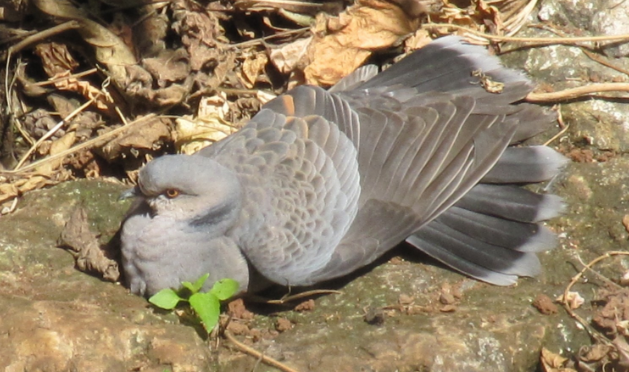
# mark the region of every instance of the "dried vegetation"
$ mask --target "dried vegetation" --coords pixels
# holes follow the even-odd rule
[[[279,0],[194,1],[118,0],[83,1],[57,0],[10,0],[0,5],[0,43],[2,50],[0,136],[0,205],[3,213],[10,213],[23,193],[71,179],[110,177],[132,184],[140,167],[153,157],[168,152],[191,153],[234,132],[273,97],[300,83],[330,86],[365,62],[381,62],[422,47],[436,36],[456,32],[477,43],[507,40],[522,27],[537,0],[444,1],[430,0],[357,0],[355,4],[342,0],[320,2]],[[541,356],[546,371],[603,370],[608,366],[627,369],[628,362],[629,297],[625,289],[613,286],[601,295],[592,325],[585,324],[596,332],[597,345],[583,350],[571,361],[546,351]],[[80,245],[76,237],[90,233],[82,230],[66,237],[67,245]],[[539,308],[550,309],[548,298],[540,298]],[[568,297],[564,302],[569,312],[574,310]],[[103,260],[104,270],[111,269],[113,263]],[[554,92],[553,101],[567,97]],[[282,330],[293,325],[283,324]]]

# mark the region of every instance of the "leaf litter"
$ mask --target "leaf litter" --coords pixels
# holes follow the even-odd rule
[[[232,2],[177,0],[161,2],[131,0],[83,1],[57,0],[33,0],[29,8],[24,0],[12,0],[0,5],[0,15],[7,25],[0,25],[0,41],[5,69],[2,78],[3,118],[0,133],[0,206],[3,213],[11,213],[22,194],[72,179],[117,175],[122,183],[134,184],[138,169],[153,157],[169,152],[192,153],[236,131],[269,100],[295,85],[305,83],[329,87],[378,54],[410,52],[427,44],[434,37],[450,33],[452,29],[476,43],[487,44],[490,35],[505,38],[513,35],[525,24],[537,0],[416,1],[412,0],[342,0],[319,3],[297,0],[239,0]],[[624,368],[628,362],[629,298],[624,287],[600,292],[592,327],[601,330],[599,342],[570,360],[544,350],[540,362],[547,371],[592,370],[611,364]],[[78,268],[117,281],[117,263],[98,246],[96,237],[90,232],[85,210],[77,210],[64,231],[64,242],[74,254]],[[233,333],[260,334],[248,325],[247,311],[241,304],[231,328],[247,328]],[[288,333],[295,325],[280,317],[276,327]],[[297,306],[296,311],[314,310],[315,301],[309,300]],[[443,295],[440,304],[454,308],[454,297]],[[544,309],[553,308],[545,296]],[[570,311],[584,311],[571,304]]]

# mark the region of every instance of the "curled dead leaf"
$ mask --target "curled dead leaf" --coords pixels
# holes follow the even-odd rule
[[[389,47],[397,44],[407,35],[415,31],[418,26],[418,22],[408,17],[400,7],[391,3],[379,0],[362,0],[334,18],[327,19],[323,17],[319,17],[314,28],[315,35],[309,48],[308,55],[311,62],[304,70],[306,82],[310,84],[327,86],[332,85],[350,73],[363,64],[373,51]]]
[[[565,299],[563,294],[557,298],[557,302],[564,303],[568,305],[570,309],[576,309],[580,307],[585,301],[583,297],[577,292],[575,292],[569,291]]]
[[[246,58],[243,64],[241,72],[241,80],[246,87],[250,89],[253,88],[256,83],[259,79],[265,72],[266,65],[268,62],[268,56],[264,53],[255,53],[255,54]]]
[[[156,118],[138,127],[133,127],[117,138],[104,145],[100,150],[101,155],[109,161],[113,160],[117,158],[127,151],[133,149],[139,149],[151,151],[155,150],[162,146],[163,142],[171,140],[170,120],[163,118]]]
[[[277,48],[271,49],[270,56],[271,61],[281,73],[288,74],[301,66],[307,58],[308,47],[312,40],[312,36],[306,38],[298,39],[290,43],[285,44]]]
[[[197,117],[193,119],[188,117],[180,118],[176,120],[176,145],[179,152],[187,154],[191,154],[211,144],[224,138],[238,129],[226,120],[229,109],[225,93],[221,93],[218,95],[210,97],[205,97],[200,101]]]
[[[137,65],[136,59],[131,49],[116,35],[105,27],[94,21],[88,18],[87,14],[68,0],[33,0],[33,4],[41,11],[60,20],[74,20],[78,22],[80,27],[77,30],[83,39],[94,48],[96,60],[107,67],[113,82],[124,91],[127,76],[125,66]]]
[[[114,282],[119,279],[120,273],[117,261],[107,256],[105,251],[101,249],[95,234],[91,232],[87,216],[87,211],[80,207],[75,209],[65,226],[62,232],[59,244],[63,246],[74,256],[77,268],[82,271],[100,274],[106,280]]]
[[[541,364],[544,372],[575,372],[577,371],[571,368],[567,368],[568,359],[564,357],[545,348],[542,348],[540,359]]]

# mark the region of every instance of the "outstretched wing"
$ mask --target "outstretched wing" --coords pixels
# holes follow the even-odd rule
[[[504,68],[481,48],[463,44],[459,38],[444,38],[434,42],[373,78],[341,94],[359,114],[361,122],[361,135],[358,155],[362,189],[358,215],[327,266],[312,278],[312,283],[344,275],[371,262],[398,243],[409,237],[411,243],[441,261],[475,277],[499,284],[506,284],[517,275],[533,275],[539,270],[539,264],[534,254],[516,251],[536,235],[531,229],[538,226],[528,221],[512,228],[520,234],[512,245],[505,244],[492,250],[486,242],[468,239],[465,244],[454,244],[455,239],[441,228],[445,223],[469,234],[473,225],[477,230],[488,225],[486,220],[474,225],[477,215],[458,213],[452,207],[483,179],[508,167],[496,166],[499,160],[505,161],[505,148],[547,129],[554,118],[535,106],[513,103],[522,99],[531,89],[531,84],[523,75]],[[482,77],[505,84],[500,94],[489,93],[481,84]],[[547,178],[533,177],[531,173],[542,168],[535,166],[519,168],[522,174],[521,182],[535,182]],[[479,269],[478,263],[502,250],[495,263]],[[543,233],[536,250],[552,248],[552,241]],[[549,174],[556,174],[558,160],[547,168]],[[482,232],[492,233],[489,227]]]

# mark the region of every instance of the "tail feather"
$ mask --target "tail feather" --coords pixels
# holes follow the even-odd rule
[[[538,182],[552,178],[566,162],[565,158],[550,148],[540,146],[517,148],[509,147],[481,182],[493,182],[477,184],[451,208],[407,238],[407,242],[447,265],[472,277],[497,285],[506,285],[514,283],[518,276],[536,276],[540,270],[540,264],[535,252],[552,249],[556,244],[556,236],[538,222],[560,215],[565,207],[561,198],[553,195],[540,195],[522,188],[514,184]]]
[[[457,207],[452,207],[448,211],[438,218],[441,223],[476,240],[507,249],[522,252],[537,252],[547,250],[556,245],[556,238],[554,234],[545,227],[535,223],[522,222],[493,216],[471,211]]]
[[[534,223],[550,219],[559,215],[564,211],[565,206],[561,198],[555,195],[546,195],[538,194],[517,186],[509,185],[478,184],[454,205],[468,210],[497,217],[500,217],[522,222],[530,222]]]
[[[472,277],[497,285],[507,285],[515,283],[518,276],[534,276],[540,274],[541,266],[535,253],[517,251],[487,243],[470,236],[463,232],[444,224],[441,220],[441,216],[409,237],[407,241],[441,262]]]
[[[550,179],[556,175],[561,167],[566,164],[567,159],[551,148],[544,146],[530,146],[528,147],[513,147],[507,148],[493,168],[484,176],[481,182],[486,183],[496,183],[500,184],[509,183],[530,183],[546,181]]]

